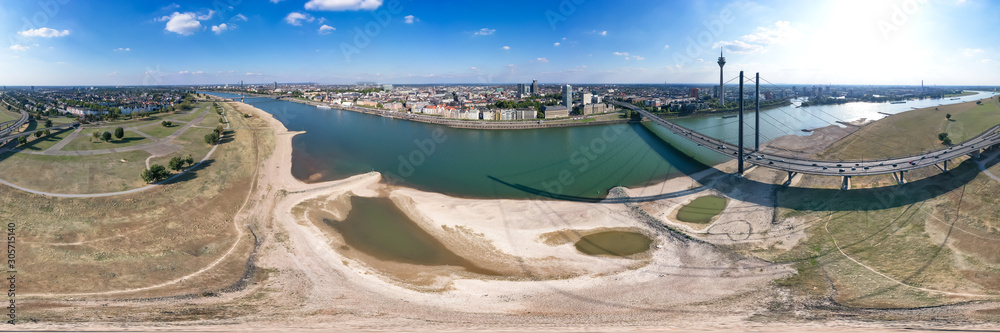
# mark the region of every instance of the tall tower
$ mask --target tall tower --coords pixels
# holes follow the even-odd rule
[[[724,66],[726,63],[725,57],[723,55],[723,47],[720,51],[720,56],[718,59],[718,64],[720,67],[720,76],[719,95],[720,107],[725,107],[724,84],[723,78]]]
[[[572,97],[572,87],[568,84],[566,84],[563,88],[563,100],[564,104],[568,109],[572,110],[572,103],[571,105]]]
[[[534,95],[539,95],[538,82],[537,80],[533,80],[531,87],[531,94]]]

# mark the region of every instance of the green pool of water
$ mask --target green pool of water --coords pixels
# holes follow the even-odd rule
[[[343,237],[346,244],[351,248],[382,260],[432,266],[445,265],[462,267],[469,271],[482,274],[496,275],[496,273],[479,267],[452,252],[439,241],[416,224],[388,198],[373,198],[351,197],[352,208],[344,221],[322,220],[328,225],[333,228]]]
[[[648,237],[640,233],[620,231],[606,231],[583,236],[575,245],[576,249],[583,253],[590,255],[603,255],[618,256],[622,257],[644,252],[649,250],[652,240]]]
[[[696,199],[681,208],[677,215],[677,219],[684,222],[701,224],[710,223],[713,217],[722,212],[726,204],[726,198],[715,196],[704,196]]]

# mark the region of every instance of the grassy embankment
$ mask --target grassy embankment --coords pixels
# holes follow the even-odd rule
[[[814,188],[824,187],[830,178],[839,183],[836,177],[803,177],[798,187],[778,189],[778,219],[796,218],[806,225],[807,238],[788,251],[772,249],[754,252],[759,256],[769,260],[794,264],[800,274],[777,282],[794,290],[796,295],[810,297],[831,297],[836,302],[848,306],[882,308],[923,307],[1000,298],[1000,253],[995,250],[1000,238],[1000,183],[985,175],[972,163],[962,163],[945,175],[934,168],[934,175],[904,185],[846,191]],[[909,142],[911,151],[934,148],[938,131],[947,131],[957,139],[973,136],[1000,122],[1000,111],[994,101],[981,106],[957,105],[945,110],[918,110],[887,118],[869,126],[865,130],[882,129],[900,136],[897,142]],[[890,154],[878,141],[859,139],[836,145],[821,155],[849,157],[852,153],[866,150]],[[952,112],[955,122],[943,122],[945,112]],[[987,170],[1000,175],[1000,165],[993,165]]]
[[[983,100],[981,105],[971,102],[915,110],[889,116],[862,128],[834,144],[825,151],[817,154],[815,158],[827,160],[871,160],[892,157],[911,156],[942,149],[946,147],[938,138],[938,133],[947,133],[955,145],[978,135],[992,127],[1000,123],[1000,104],[995,98]],[[890,175],[852,177],[852,188],[891,186],[896,183]],[[807,179],[816,186],[827,188],[840,188],[840,178],[803,175],[803,179]],[[940,174],[940,170],[934,167],[909,171],[904,175],[908,182]],[[954,166],[966,159],[960,158],[950,162],[948,166]],[[947,113],[952,115],[950,120],[946,117]]]
[[[241,130],[234,133],[233,139],[220,145],[211,162],[167,185],[130,195],[88,199],[54,198],[30,194],[5,186],[0,187],[0,219],[17,222],[21,247],[17,259],[30,264],[31,268],[22,272],[24,279],[19,285],[19,294],[99,292],[144,287],[180,278],[207,266],[221,257],[236,243],[236,250],[212,270],[169,286],[141,292],[92,296],[98,299],[126,297],[150,297],[188,293],[202,293],[232,284],[243,274],[247,256],[253,245],[253,239],[241,224],[244,237],[237,238],[232,218],[247,198],[255,170],[273,145],[273,136],[270,130]],[[29,182],[77,182],[84,184],[98,175],[89,174],[107,167],[100,162],[83,160],[78,157],[64,157],[59,163],[47,163],[54,167],[64,163],[85,166],[86,170],[78,174],[49,177],[42,173],[20,170],[24,177],[36,177]],[[48,302],[34,301],[22,295],[18,302],[35,310],[25,313],[21,320],[57,320],[78,315],[61,311],[44,311]],[[142,316],[153,317],[162,313],[129,307],[115,310],[110,307],[98,309],[107,315]],[[240,127],[266,127],[263,122],[255,118],[232,120]],[[138,180],[142,166],[135,165],[118,177]],[[111,154],[93,158],[117,161],[121,155]],[[129,160],[142,162],[142,154]],[[201,139],[196,144],[206,146]]]

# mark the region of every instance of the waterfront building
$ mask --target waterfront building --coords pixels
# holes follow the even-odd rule
[[[563,106],[564,106],[568,109],[572,108],[572,88],[569,84],[565,84],[563,88],[562,95],[563,93]]]

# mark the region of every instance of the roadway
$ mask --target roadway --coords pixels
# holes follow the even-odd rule
[[[763,167],[796,173],[830,176],[858,176],[897,173],[942,164],[939,168],[947,169],[947,161],[964,155],[978,156],[983,149],[1000,143],[1000,124],[965,142],[935,151],[922,154],[877,160],[853,161],[830,161],[806,159],[775,154],[763,154],[744,147],[744,157],[746,162]],[[738,157],[738,148],[731,144],[694,131],[663,119],[645,110],[628,103],[612,101],[614,104],[631,109],[678,135],[709,149],[733,158]]]
[[[23,110],[19,110],[21,115],[19,119],[6,122],[0,124],[0,137],[7,136],[11,132],[19,128],[23,125],[29,120],[29,116],[27,112]],[[2,102],[10,107],[10,104],[5,101]]]

